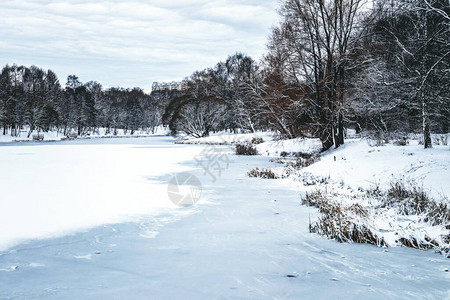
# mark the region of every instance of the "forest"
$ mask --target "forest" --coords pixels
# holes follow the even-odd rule
[[[283,0],[279,9],[280,23],[272,29],[268,37],[267,50],[259,62],[239,51],[210,68],[197,71],[186,78],[188,88],[183,91],[158,91],[147,94],[140,88],[129,89],[115,88],[104,89],[100,83],[92,81],[83,84],[75,75],[69,76],[63,88],[54,72],[33,66],[6,65],[0,75],[0,126],[3,135],[17,136],[25,127],[28,133],[56,130],[66,135],[72,132],[84,136],[101,128],[113,133],[120,129],[132,134],[137,130],[153,131],[159,124],[168,126],[172,134],[182,133],[196,137],[204,137],[215,131],[274,131],[284,138],[309,137],[320,138],[324,150],[344,144],[347,129],[382,139],[389,139],[411,133],[423,134],[423,144],[425,148],[431,147],[431,133],[448,133],[450,121],[450,8],[448,0],[385,0],[369,2],[362,0]]]

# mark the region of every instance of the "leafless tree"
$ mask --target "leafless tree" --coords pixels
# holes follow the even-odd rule
[[[270,46],[271,51],[282,52],[283,72],[290,82],[296,83],[302,87],[306,86],[309,93],[304,93],[302,101],[307,102],[314,110],[315,124],[322,142],[324,151],[334,144],[336,148],[344,143],[344,102],[346,87],[346,72],[351,66],[349,56],[357,38],[359,14],[363,12],[364,0],[344,0],[340,1],[328,0],[287,0],[282,5],[281,14],[283,18],[281,25],[273,30]]]

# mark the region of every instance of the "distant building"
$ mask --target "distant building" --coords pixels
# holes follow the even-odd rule
[[[157,91],[165,91],[178,90],[180,91],[187,90],[187,82],[185,81],[181,81],[175,82],[177,81],[174,81],[170,82],[153,82],[152,87],[152,92]]]

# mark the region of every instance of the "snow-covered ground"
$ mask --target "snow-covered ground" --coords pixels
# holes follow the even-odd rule
[[[397,247],[385,249],[367,245],[343,244],[309,233],[308,222],[317,216],[317,209],[300,205],[300,197],[307,190],[296,180],[266,180],[246,177],[246,172],[255,167],[278,167],[270,156],[234,156],[229,146],[174,145],[171,138],[153,137],[134,139],[104,139],[47,143],[12,144],[0,147],[1,187],[0,240],[6,249],[0,252],[0,299],[20,298],[83,299],[389,299],[450,299],[450,260],[432,252]],[[369,165],[358,167],[352,160],[364,162],[364,155],[377,157],[375,165],[390,163],[388,156],[403,150],[399,147],[368,148],[356,142],[329,153],[318,163],[309,167],[308,171],[340,180],[356,188],[373,180]],[[188,171],[199,178],[203,189],[201,200],[197,205],[175,209],[167,197],[167,186],[173,172]],[[411,146],[404,156],[405,162],[415,165],[428,158],[440,163],[442,172],[448,172],[446,151],[436,148],[422,155],[422,149]],[[425,161],[420,168],[412,168],[416,175],[433,174],[433,167],[425,167]],[[205,171],[198,162],[211,163],[212,155],[221,159]],[[392,172],[405,172],[399,161]],[[276,149],[269,144],[260,144],[265,149]],[[349,157],[345,151],[356,152],[358,156]],[[327,160],[337,168],[325,168]],[[424,180],[425,187],[436,182]],[[355,173],[349,171],[349,164],[355,168]],[[446,191],[445,181],[441,191]]]
[[[448,146],[436,145],[431,149],[425,149],[415,141],[411,141],[409,145],[403,146],[398,146],[391,144],[372,148],[365,140],[356,139],[350,140],[337,149],[333,149],[321,154],[320,161],[300,170],[290,167],[276,167],[271,169],[277,177],[288,177],[294,185],[298,182],[298,189],[312,193],[319,192],[333,203],[339,204],[343,208],[348,208],[355,204],[361,205],[368,216],[362,219],[356,214],[348,214],[348,220],[368,228],[390,246],[400,246],[403,239],[421,241],[427,244],[427,239],[432,240],[448,252],[450,232],[449,228],[450,222],[447,212],[447,220],[440,224],[433,224],[433,220],[428,217],[426,209],[418,209],[424,212],[416,214],[410,213],[405,215],[398,212],[400,205],[395,202],[386,207],[386,193],[391,186],[398,183],[408,189],[413,190],[424,191],[432,201],[446,205],[450,208],[450,186],[448,179],[450,175],[450,150]],[[305,153],[315,153],[317,148],[311,140],[299,141],[291,140],[294,144],[299,143],[298,149]],[[375,190],[385,194],[376,196],[370,195]]]
[[[272,132],[243,133],[220,132],[209,134],[211,135],[207,137],[197,138],[186,136],[180,136],[176,144],[188,144],[221,145],[225,144],[230,145],[241,143],[250,142],[254,138],[261,138],[265,141],[272,141],[274,138],[274,133]]]
[[[259,155],[272,156],[279,156],[283,152],[291,153],[295,152],[318,153],[321,149],[321,143],[319,139],[309,139],[299,138],[284,140],[279,139],[275,133],[271,132],[241,133],[236,134],[228,132],[219,132],[203,138],[194,138],[186,137],[182,138],[175,143],[180,144],[192,144],[215,145],[232,145],[246,143],[252,143],[252,140],[259,139],[261,140],[254,144]]]
[[[423,149],[423,145],[418,145],[417,141],[412,141],[406,146],[398,146],[391,144],[371,148],[365,140],[348,140],[345,144],[337,149],[333,149],[322,155],[321,161],[312,165],[303,171],[320,176],[330,176],[332,180],[342,181],[354,189],[362,188],[367,189],[378,184],[382,188],[386,188],[393,181],[403,178],[416,180],[418,184],[423,184],[424,189],[430,193],[437,200],[450,196],[450,151],[449,146],[438,146],[434,145],[432,149]]]

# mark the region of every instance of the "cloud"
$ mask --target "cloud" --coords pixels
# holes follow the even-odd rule
[[[276,24],[278,0],[171,0],[133,0],[129,1],[121,0],[93,1],[81,0],[3,0],[0,4],[0,37],[0,55],[3,65],[15,63],[29,65],[33,64],[56,71],[63,85],[68,74],[77,74],[82,81],[97,80],[106,86],[142,87],[148,90],[152,81],[177,80],[189,75],[196,70],[211,66],[237,51],[242,51],[258,59],[265,50],[266,38],[272,25]]]

